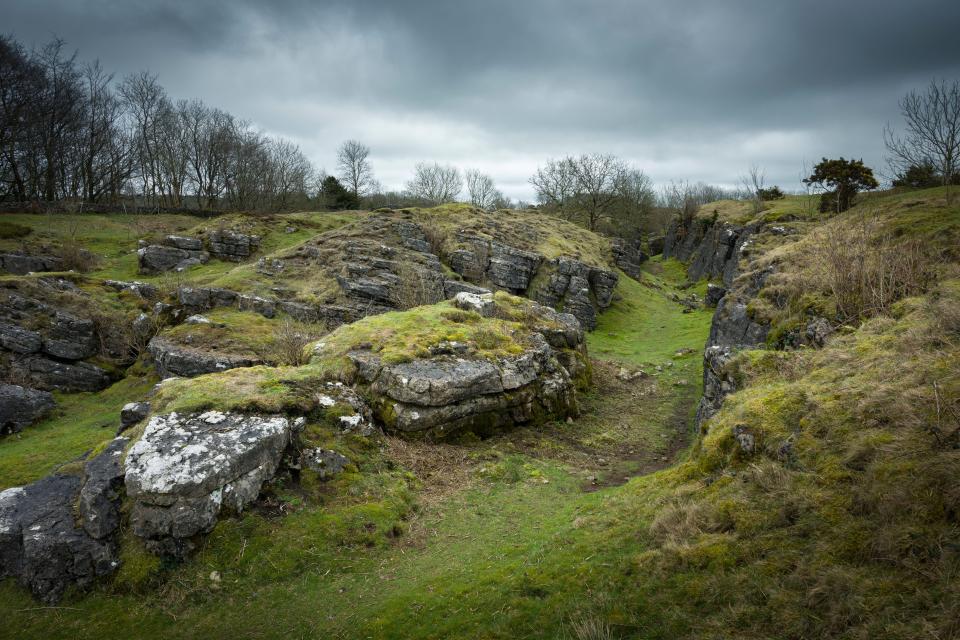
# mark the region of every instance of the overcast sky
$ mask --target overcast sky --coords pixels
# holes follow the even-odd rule
[[[685,0],[681,1],[411,0],[294,1],[0,0],[1,29],[31,47],[59,35],[85,59],[97,58],[118,76],[146,69],[156,73],[173,98],[199,98],[297,143],[318,167],[334,170],[336,146],[351,137],[367,143],[377,178],[388,188],[401,188],[417,161],[434,160],[488,171],[508,196],[531,199],[528,177],[547,158],[579,153],[608,152],[627,158],[660,184],[679,178],[731,185],[752,163],[767,168],[768,182],[797,189],[802,164],[827,156],[863,157],[874,169],[883,169],[882,126],[899,123],[897,98],[937,77],[960,78],[960,1],[932,0]]]

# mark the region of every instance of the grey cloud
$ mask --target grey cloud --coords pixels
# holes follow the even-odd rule
[[[335,146],[353,136],[369,143],[378,177],[389,187],[400,187],[416,161],[428,159],[487,169],[511,196],[530,197],[526,178],[543,159],[567,153],[612,152],[634,160],[659,182],[682,178],[732,184],[751,162],[767,166],[769,179],[788,187],[797,187],[801,161],[828,155],[862,156],[877,169],[883,166],[882,126],[898,119],[896,101],[903,92],[937,77],[960,77],[960,3],[945,1],[850,0],[687,2],[496,0],[485,2],[359,0],[351,2],[159,2],[3,0],[6,30],[29,44],[60,35],[85,58],[97,58],[120,75],[147,68],[157,73],[173,96],[201,98],[299,143],[318,165],[332,168]]]

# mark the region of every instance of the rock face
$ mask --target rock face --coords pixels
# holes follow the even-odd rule
[[[498,289],[550,304],[576,316],[585,327],[592,328],[599,312],[609,305],[618,276],[614,271],[586,263],[574,257],[547,258],[533,249],[539,237],[533,228],[526,230],[526,234],[509,234],[501,230],[502,223],[492,214],[477,213],[484,223],[457,230],[438,243],[435,233],[406,213],[386,210],[375,212],[352,227],[349,232],[340,230],[323,235],[273,260],[263,273],[277,277],[299,271],[322,270],[337,284],[339,295],[329,297],[330,306],[348,309],[353,319],[365,316],[449,299],[461,292],[479,294]],[[450,279],[449,270],[455,272],[461,279]],[[321,304],[320,317],[326,315]]]
[[[193,265],[206,263],[209,259],[209,253],[203,249],[200,239],[177,236],[167,236],[160,245],[145,245],[138,249],[138,261],[140,273],[150,274],[175,270],[179,271]]]
[[[111,380],[107,372],[95,365],[85,362],[64,363],[37,355],[16,359],[12,364],[12,369],[19,376],[28,380],[32,386],[42,389],[70,392],[83,391],[98,391],[109,385]]]
[[[175,413],[151,417],[142,437],[129,450],[125,464],[125,481],[127,494],[131,501],[130,525],[134,533],[144,539],[149,549],[158,554],[182,557],[194,547],[190,539],[213,528],[221,511],[239,512],[257,497],[264,482],[273,477],[291,438],[291,422],[283,416],[243,415],[211,411],[181,416]]]
[[[8,293],[0,314],[0,347],[21,354],[41,353],[62,360],[78,360],[90,357],[98,352],[98,344],[94,322],[89,319],[81,318],[40,301],[13,293]]]
[[[643,250],[640,240],[631,241],[621,238],[615,238],[611,240],[611,245],[615,263],[617,267],[634,279],[638,279],[641,274],[641,265],[650,258]]]
[[[114,571],[119,565],[116,535],[119,522],[119,461],[126,439],[116,439],[100,454],[85,464],[83,477],[64,474],[54,474],[24,487],[16,487],[0,492],[0,577],[14,577],[40,600],[51,604],[57,602],[69,585],[87,587],[98,578]]]
[[[598,310],[603,310],[609,306],[619,277],[613,272],[589,266],[579,261],[565,258],[558,258],[550,262],[555,267],[545,285],[533,292],[533,298],[542,303],[555,308],[560,308],[577,318],[585,329],[591,330],[596,327]]]
[[[158,336],[151,339],[148,344],[148,348],[158,373],[163,377],[193,377],[204,374],[217,372],[239,367],[248,367],[262,364],[261,359],[245,356],[205,351],[176,344],[164,338]]]
[[[260,237],[244,234],[237,231],[226,229],[214,230],[208,234],[208,245],[210,254],[220,259],[239,262],[248,258],[260,247]]]
[[[0,435],[15,433],[32,424],[55,406],[55,401],[50,393],[15,385],[0,383]]]
[[[61,258],[50,256],[40,256],[16,254],[0,254],[0,270],[17,275],[25,275],[32,272],[37,272],[60,271],[63,269],[63,262]]]
[[[702,278],[721,278],[725,287],[730,287],[739,272],[739,259],[746,256],[752,236],[760,230],[761,225],[756,223],[740,226],[724,222],[713,222],[703,219],[684,220],[677,218],[671,222],[664,240],[663,254],[664,258],[674,258],[684,261],[689,261],[688,276],[691,281],[696,281]]]

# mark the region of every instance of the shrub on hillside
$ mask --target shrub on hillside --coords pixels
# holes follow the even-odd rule
[[[0,239],[16,239],[24,237],[30,234],[32,230],[30,227],[7,221],[0,221]]]

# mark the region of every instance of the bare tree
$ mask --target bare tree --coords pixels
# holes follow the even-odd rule
[[[568,157],[558,160],[549,160],[545,166],[539,167],[529,181],[536,191],[538,202],[549,209],[563,215],[576,193],[576,180],[573,168],[573,159]]]
[[[463,187],[463,180],[459,170],[451,165],[441,165],[437,163],[417,163],[413,179],[407,183],[407,190],[414,198],[421,198],[434,204],[442,204],[455,201]]]
[[[946,188],[946,199],[949,204],[952,199],[951,188],[960,160],[960,80],[949,84],[942,80],[932,82],[924,92],[911,91],[899,101],[899,105],[906,124],[906,132],[904,137],[897,136],[889,126],[885,129],[884,136],[891,166],[904,171],[913,166],[932,165],[937,169]]]
[[[753,163],[749,168],[747,174],[740,177],[740,183],[744,193],[752,202],[754,213],[759,213],[763,207],[762,197],[762,193],[765,187],[765,181],[766,175],[765,170]]]
[[[465,172],[465,180],[470,201],[473,206],[483,209],[489,209],[493,207],[498,197],[503,195],[497,191],[492,177],[477,170],[471,169]]]
[[[370,148],[356,140],[348,140],[341,145],[337,153],[337,164],[340,181],[357,197],[365,196],[375,184],[372,168],[368,159]]]
[[[573,171],[576,180],[578,200],[585,213],[588,228],[595,232],[601,220],[609,217],[611,209],[618,197],[618,187],[627,169],[626,165],[613,155],[595,154],[581,156],[572,163]]]

